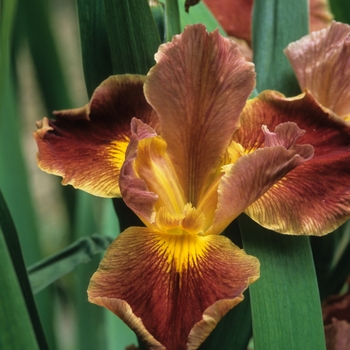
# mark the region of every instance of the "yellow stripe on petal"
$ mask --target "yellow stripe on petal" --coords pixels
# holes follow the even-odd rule
[[[233,307],[243,299],[243,291],[259,277],[259,263],[257,259],[248,255],[223,236],[200,237],[192,235],[185,237],[167,235],[146,227],[132,227],[121,233],[110,246],[97,271],[92,277],[88,291],[89,301],[108,308],[128,324],[145,343],[149,349],[157,349],[180,350],[197,349],[227,311]],[[179,274],[176,265],[185,266]],[[176,256],[178,263],[173,264]]]
[[[144,139],[139,141],[137,152],[137,157],[134,164],[134,168],[137,175],[145,181],[149,190],[157,194],[159,199],[156,205],[156,210],[163,206],[164,206],[173,214],[177,213],[181,214],[185,204],[183,190],[180,184],[172,162],[169,157],[166,151],[167,147],[167,143],[159,136]]]
[[[122,166],[125,160],[125,158],[126,150],[130,140],[128,137],[127,139],[120,141],[115,141],[111,142],[109,148],[108,146],[108,151],[111,157],[112,161],[117,168],[121,169]]]
[[[155,248],[158,254],[165,257],[167,259],[169,272],[172,267],[175,267],[176,272],[181,273],[190,268],[197,267],[200,261],[204,258],[209,247],[209,236],[203,236],[187,234],[176,234],[160,233],[153,239],[156,241]]]
[[[165,207],[160,208],[156,214],[156,218],[155,222],[161,232],[153,239],[157,242],[154,246],[158,254],[166,258],[169,270],[175,267],[175,271],[179,273],[190,268],[197,266],[199,260],[203,258],[208,248],[208,239],[203,236],[205,228],[206,218],[202,211],[193,207],[189,202],[184,207],[182,214],[171,215]]]

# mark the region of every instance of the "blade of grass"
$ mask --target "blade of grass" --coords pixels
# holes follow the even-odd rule
[[[106,22],[104,4],[104,0],[77,0],[77,5],[79,24],[80,35],[81,39],[82,57],[84,71],[85,81],[88,93],[90,97],[97,86],[105,79],[113,73],[110,50],[106,27]]]
[[[7,256],[8,255],[12,262],[8,272],[1,272],[0,277],[4,274],[8,273],[10,276],[2,276],[5,280],[1,286],[0,290],[5,289],[5,283],[8,283],[10,287],[9,291],[4,291],[3,293],[11,292],[13,289],[16,296],[16,300],[13,300],[15,307],[22,304],[22,297],[25,303],[25,308],[24,312],[28,311],[32,326],[34,330],[37,341],[41,349],[48,349],[48,348],[39,317],[29,282],[20,245],[16,229],[7,205],[1,191],[0,192],[0,220],[1,238],[6,243],[6,247],[1,248],[4,252],[4,264],[8,267]],[[0,304],[7,304],[7,299],[1,296],[0,300]],[[15,283],[11,275],[13,269],[17,280]],[[17,283],[19,283],[20,290],[22,294],[21,296],[18,295],[17,288]],[[10,312],[10,307],[8,308],[6,312]],[[17,310],[13,310],[14,313]],[[13,326],[15,328],[15,322]]]
[[[12,26],[17,29],[18,25],[18,16],[13,16],[17,1],[6,1],[2,9],[3,18],[1,32],[3,36],[1,44],[7,46],[1,48],[1,57],[6,63],[0,69],[0,75],[6,77],[0,82],[4,88],[0,95],[0,163],[4,165],[0,167],[0,184],[17,225],[18,232],[24,251],[25,260],[28,262],[37,260],[40,256],[36,222],[29,189],[27,183],[27,174],[22,155],[20,140],[20,124],[18,118],[18,103],[14,89],[13,72],[10,60],[10,54],[17,43],[9,43],[12,38]],[[17,241],[15,247],[10,253],[16,265],[16,270],[20,273],[19,280],[27,306],[29,311],[40,348],[44,350],[48,348],[45,337],[42,330],[41,325],[26,273],[22,255]],[[40,316],[44,319],[44,326],[46,335],[52,350],[55,350],[55,341],[52,328],[52,302],[47,302],[50,296],[45,292],[37,301]],[[8,240],[16,239],[17,235],[12,237]],[[13,25],[15,19],[17,22]]]
[[[334,15],[334,19],[341,22],[350,24],[350,2],[347,0],[330,0],[329,2],[331,9],[331,11]]]
[[[135,333],[122,321],[118,317],[108,310],[104,308],[105,324],[105,331],[107,344],[106,346],[106,350],[123,350],[132,345],[137,343],[137,339]],[[101,232],[104,236],[115,237],[119,234],[120,230],[119,226],[119,222],[114,209],[113,204],[111,199],[103,201],[102,209]]]
[[[165,0],[165,17],[166,41],[171,41],[172,37],[175,35],[180,33],[181,31],[179,12],[179,8],[178,1],[176,0]]]
[[[298,350],[303,349],[315,349],[320,350],[325,349],[324,335],[321,308],[312,256],[308,237],[302,237],[284,236],[261,227],[243,213],[238,219],[241,229],[244,248],[248,254],[256,256],[261,261],[261,276],[259,280],[250,286],[251,303],[253,322],[254,350],[279,349]]]
[[[283,236],[263,228],[242,214],[239,218],[243,244],[247,253],[258,257],[261,264],[261,278],[250,287],[254,341],[255,349],[320,349],[325,349],[325,344],[320,302],[316,276],[308,237]],[[300,0],[291,2],[286,0],[256,0],[254,4],[253,17],[253,41],[254,61],[257,73],[257,87],[259,91],[270,88],[277,89],[287,95],[298,92],[296,79],[291,67],[283,54],[283,50],[291,41],[296,40],[308,32],[308,4],[306,0]]]
[[[108,246],[112,241],[112,237],[103,237],[94,233],[93,235],[81,238],[71,244],[61,251],[51,256],[28,267],[27,271],[29,275],[30,283],[32,287],[33,293],[37,293],[58,279],[72,271],[79,265],[81,264],[90,262],[95,255],[105,251]]]
[[[257,90],[262,91],[266,89],[272,89],[280,91],[288,96],[292,96],[301,92],[297,82],[295,75],[283,51],[289,43],[300,38],[308,33],[308,6],[306,0],[290,1],[282,0],[255,0],[253,10],[253,60],[256,65],[257,79]]]
[[[349,260],[350,252],[350,221],[348,221],[337,230],[331,234],[334,235],[334,233],[340,234],[342,239],[338,243],[337,250],[334,259],[333,264],[330,269],[327,282],[325,285],[324,290],[322,295],[324,298],[330,295],[334,294],[338,294],[345,283],[350,274],[350,258]]]
[[[91,304],[87,301],[87,290],[90,279],[92,275],[97,269],[100,259],[100,255],[95,255],[89,264],[76,266],[74,277],[75,275],[74,293],[77,318],[77,330],[78,344],[76,349],[86,350],[87,349],[105,349],[103,313],[103,309],[97,305]],[[97,231],[98,223],[96,219],[96,212],[100,207],[102,199],[93,197],[87,193],[79,191],[77,198],[76,218],[74,231],[75,239],[91,235]]]
[[[111,51],[111,55],[114,74],[122,74],[126,73],[135,74],[147,74],[148,70],[155,64],[154,56],[161,42],[149,5],[147,0],[105,0],[105,5],[107,25],[107,29]]]
[[[37,78],[40,86],[46,108],[50,112],[54,110],[72,108],[72,103],[70,99],[59,56],[51,26],[46,2],[42,0],[34,0],[29,2],[23,1],[19,1],[19,8],[18,23],[22,29],[21,35],[27,37],[31,54],[36,71]]]
[[[330,279],[333,273],[333,265],[339,245],[342,241],[346,233],[346,228],[350,226],[346,223],[330,234],[322,237],[310,237],[310,241],[316,270],[319,289],[321,300],[325,299],[329,294],[332,289],[334,292],[338,291],[334,284],[330,285]],[[342,274],[338,276],[343,279],[341,280],[344,282],[347,276]],[[339,289],[342,287],[340,285]]]
[[[151,11],[160,37],[161,41],[165,41],[165,14],[164,7],[163,3],[157,3],[151,2],[150,5]]]
[[[0,343],[0,348],[3,349],[19,350],[26,349],[39,349],[33,328],[22,293],[14,268],[12,264],[10,255],[7,249],[7,245],[1,228],[0,231],[0,301],[0,326],[1,330]]]
[[[0,98],[0,102],[3,104],[5,91],[9,83],[11,48],[11,41],[13,28],[14,24],[14,20],[17,8],[17,1],[15,0],[13,1],[7,1],[0,4],[1,8],[0,36]]]

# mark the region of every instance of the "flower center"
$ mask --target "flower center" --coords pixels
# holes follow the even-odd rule
[[[157,237],[155,246],[159,254],[164,255],[168,263],[168,270],[175,266],[176,272],[180,273],[184,270],[197,265],[199,260],[204,256],[208,247],[207,243],[207,239],[203,236],[205,228],[205,217],[202,211],[193,207],[189,202],[185,206],[182,214],[170,214],[166,207],[162,207],[157,211],[155,221],[158,230],[160,231]]]

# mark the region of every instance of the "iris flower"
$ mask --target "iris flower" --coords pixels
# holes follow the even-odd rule
[[[252,20],[253,0],[203,0],[222,26],[228,35],[234,38],[238,43],[242,51],[247,59],[252,57],[251,48],[251,30]],[[333,17],[329,10],[328,1],[326,0],[310,0],[309,3],[310,32],[316,31],[328,27]]]
[[[188,26],[182,34],[175,36],[171,42],[161,45],[155,57],[156,63],[147,76],[129,75],[111,76],[98,87],[87,105],[79,109],[56,112],[56,121],[43,118],[35,135],[38,146],[38,164],[43,170],[63,177],[63,184],[69,184],[98,196],[122,198],[144,223],[145,227],[130,227],[120,234],[108,249],[88,288],[89,301],[110,309],[135,331],[151,349],[196,349],[206,338],[224,314],[243,299],[243,291],[259,277],[259,261],[248,255],[220,233],[243,211],[266,227],[288,234],[326,234],[349,217],[350,177],[348,170],[350,131],[346,124],[321,107],[309,93],[290,99],[270,90],[245,103],[255,86],[254,65],[245,60],[234,42],[221,36],[217,31],[207,33],[203,25]]]
[[[318,101],[320,104],[336,113],[341,118],[350,122],[350,36],[350,26],[339,22],[332,22],[330,27],[310,34],[295,42],[288,45],[285,52],[294,70],[302,90],[308,89]]]

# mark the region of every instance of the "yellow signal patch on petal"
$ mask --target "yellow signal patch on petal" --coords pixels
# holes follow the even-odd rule
[[[112,141],[108,147],[108,151],[115,166],[116,166],[120,169],[124,163],[125,159],[126,150],[130,140],[129,138],[124,139],[126,140],[116,141]]]
[[[208,236],[202,236],[185,233],[179,234],[160,233],[154,238],[156,242],[155,247],[158,254],[167,258],[168,266],[168,272],[170,272],[171,268],[175,267],[176,272],[181,273],[188,269],[197,267],[200,261],[204,258],[209,247],[209,243]]]
[[[206,221],[205,216],[202,211],[193,207],[189,202],[185,206],[182,214],[171,215],[164,206],[157,211],[155,222],[161,232],[154,238],[156,242],[154,248],[158,254],[166,258],[168,265],[167,271],[175,267],[175,271],[179,273],[190,268],[197,266],[200,259],[204,257],[208,247],[208,239],[203,236],[205,228],[204,227]]]

